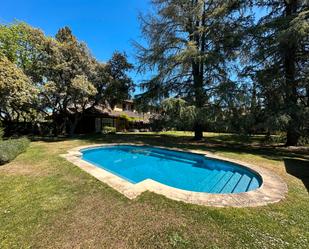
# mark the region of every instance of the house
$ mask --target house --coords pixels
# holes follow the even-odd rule
[[[150,113],[141,113],[135,110],[133,100],[126,100],[121,103],[116,105],[114,108],[103,106],[96,106],[86,111],[83,117],[78,124],[76,128],[76,133],[88,133],[101,132],[104,126],[115,127],[117,131],[125,131],[135,129],[149,129],[149,123]]]

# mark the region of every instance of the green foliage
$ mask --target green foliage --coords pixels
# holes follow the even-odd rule
[[[168,128],[174,128],[182,130],[191,130],[194,128],[192,127],[196,117],[196,110],[194,106],[188,106],[188,104],[185,100],[178,98],[168,98],[170,99],[165,99],[162,103],[163,116],[165,120],[166,126]]]
[[[31,112],[31,104],[37,96],[37,89],[33,86],[31,81],[23,72],[23,71],[11,62],[2,54],[0,54],[0,100],[1,98],[0,107],[1,113],[8,119],[13,120],[25,114]]]
[[[189,113],[199,118],[188,117],[194,120],[194,128],[196,132],[196,138],[201,138],[204,118],[199,115],[209,112],[215,99],[228,92],[224,90],[226,85],[235,84],[229,78],[232,68],[237,57],[237,49],[241,43],[240,34],[248,19],[242,13],[243,3],[236,4],[232,1],[195,1],[162,0],[153,2],[154,12],[141,18],[142,32],[148,43],[146,47],[136,44],[141,71],[154,70],[158,73],[152,78],[141,85],[146,91],[140,97],[149,102],[149,99],[160,100],[175,95],[185,99],[190,107]]]
[[[170,118],[166,125],[177,126],[174,120],[194,120],[193,128],[201,134],[201,128],[205,127],[212,130],[238,132],[250,134],[258,132],[272,132],[285,130],[287,134],[287,145],[296,145],[298,140],[309,128],[307,111],[308,107],[309,79],[308,69],[309,53],[308,39],[309,29],[308,20],[309,14],[307,1],[270,1],[258,0],[249,2],[243,1],[213,1],[199,1],[160,0],[152,1],[154,9],[150,14],[141,17],[142,32],[147,41],[146,47],[136,43],[141,71],[153,70],[158,73],[152,78],[141,85],[146,90],[140,97],[146,104],[150,103],[149,98],[155,103],[171,96],[179,97],[186,101],[192,112],[184,111],[185,114],[190,113],[188,118],[181,118],[179,110],[177,115],[168,114],[177,118]],[[255,12],[263,8],[262,15],[254,16]],[[177,113],[177,108],[173,110]]]
[[[85,44],[76,38],[68,27],[61,28],[54,37],[46,37],[43,32],[24,23],[18,23],[6,25],[0,25],[0,95],[1,99],[0,108],[1,112],[0,119],[6,121],[5,123],[22,121],[33,122],[47,118],[53,118],[54,133],[64,132],[67,124],[70,128],[70,133],[74,131],[76,125],[86,110],[100,104],[110,106],[128,97],[133,85],[132,80],[126,73],[134,67],[127,60],[126,55],[118,52],[114,53],[112,58],[105,64],[99,62],[94,58]]]
[[[118,103],[129,98],[130,91],[134,90],[134,85],[132,79],[126,73],[133,69],[133,65],[127,61],[127,57],[126,54],[118,52],[114,52],[111,59],[106,63],[105,68],[105,73],[108,77],[107,83],[105,91],[105,97],[112,107],[113,106]]]
[[[189,103],[183,99],[179,98],[169,98],[161,101],[161,107],[162,111],[160,115],[155,115],[151,120],[152,125],[155,130],[160,130],[160,127],[169,129],[186,130],[193,130],[195,124],[199,124],[203,127],[207,122],[208,118],[204,109],[205,108],[198,108],[193,105],[189,105]]]
[[[308,134],[304,134],[299,138],[298,145],[304,146],[308,146],[309,144],[309,136]]]
[[[167,124],[163,116],[161,115],[154,115],[156,116],[151,116],[149,120],[150,126],[152,131],[157,132],[164,130],[169,127],[167,125]]]
[[[102,133],[105,134],[115,134],[116,132],[116,128],[114,127],[108,126],[104,126],[102,129]]]
[[[133,122],[135,119],[136,118],[130,117],[129,116],[125,114],[121,114],[119,117],[122,119],[126,120],[128,122]]]
[[[45,65],[50,59],[48,53],[46,49],[50,42],[50,38],[46,37],[43,32],[28,25],[28,24],[22,22],[18,22],[7,25],[0,25],[0,52],[5,56],[14,64],[19,68],[21,68],[26,75],[32,80],[34,84],[40,83],[44,80],[43,76]]]
[[[267,134],[264,139],[263,142],[263,143],[268,144],[283,144],[285,142],[286,138],[285,134],[282,134],[282,133],[278,135],[273,135]]]
[[[95,60],[84,43],[79,42],[68,27],[64,27],[58,31],[55,38],[51,41],[47,42],[45,50],[50,58],[50,60],[46,61],[46,67],[44,73],[46,79],[41,88],[42,103],[45,109],[51,110],[54,126],[54,133],[60,133],[64,132],[65,123],[69,124],[70,134],[74,133],[74,130],[78,121],[87,107],[91,106],[95,101],[95,96],[97,93],[93,80],[95,76],[96,61]]]
[[[54,122],[59,127],[64,127],[65,122],[69,119],[70,134],[73,134],[78,121],[86,110],[96,105],[101,104],[106,105],[107,101],[111,105],[123,98],[127,98],[131,85],[131,80],[126,73],[132,66],[128,63],[125,55],[116,52],[106,64],[102,64],[96,61],[89,51],[85,44],[78,41],[69,28],[67,27],[59,30],[56,36],[56,42],[52,43],[51,57],[54,59],[50,61],[47,73],[47,83],[43,85],[42,91],[42,95],[47,108],[51,109],[55,118]],[[69,114],[72,118],[68,119]],[[62,117],[59,121],[59,116]]]
[[[20,22],[7,25],[0,25],[0,58],[1,62],[0,69],[0,84],[4,84],[0,88],[1,93],[0,94],[5,96],[4,101],[2,102],[0,119],[8,122],[35,122],[43,118],[39,101],[39,90],[37,84],[43,82],[42,66],[46,60],[46,56],[43,49],[43,45],[45,41],[45,36],[40,30],[35,29],[24,23],[18,23]]]
[[[260,132],[269,134],[280,131],[287,131],[288,144],[303,144],[306,139],[309,127],[308,102],[309,85],[308,63],[309,59],[308,40],[309,27],[308,22],[308,7],[304,1],[284,1],[272,2],[261,0],[248,2],[244,1],[199,1],[155,0],[153,2],[154,11],[145,16],[141,16],[142,32],[147,42],[146,48],[136,43],[140,72],[151,70],[156,73],[152,78],[140,84],[145,91],[139,97],[140,109],[146,111],[152,106],[158,107],[161,100],[174,96],[172,100],[164,101],[159,109],[160,115],[156,115],[152,120],[154,126],[175,129],[195,130],[200,132],[205,129],[217,131],[229,131],[250,134]],[[47,37],[43,32],[24,23],[17,22],[7,25],[0,25],[0,119],[7,124],[11,122],[30,122],[34,123],[47,117],[52,118],[55,132],[63,132],[68,125],[72,133],[86,110],[100,104],[113,106],[128,97],[134,86],[128,73],[134,66],[127,61],[126,53],[115,52],[110,60],[105,63],[99,63],[90,52],[86,45],[78,40],[68,26],[60,29],[54,37]],[[255,18],[250,10],[256,11],[256,7],[265,9],[261,17]],[[135,121],[126,117],[121,117],[128,122]]]
[[[20,61],[21,58],[25,58],[28,56],[25,56],[27,52],[26,48],[23,44],[28,43],[28,36],[26,30],[26,24],[22,23],[15,23],[11,25],[0,25],[0,53],[1,53],[7,57],[11,62],[20,64],[24,64],[25,61]]]
[[[30,142],[29,139],[25,138],[13,139],[12,139],[0,141],[0,165],[7,163],[11,161],[20,154],[24,152],[27,148],[28,147]]]
[[[260,102],[260,111],[265,113],[263,121],[265,126],[270,130],[276,128],[272,125],[284,127],[287,134],[287,145],[296,145],[299,138],[304,131],[309,128],[304,115],[306,105],[308,108],[308,95],[309,91],[308,82],[309,73],[308,68],[309,55],[308,44],[308,39],[309,29],[308,20],[309,14],[307,1],[280,1],[276,2],[259,0],[254,2],[258,7],[266,9],[265,13],[248,32],[249,36],[248,43],[250,58],[246,66],[247,74],[255,83],[257,87],[256,95]]]

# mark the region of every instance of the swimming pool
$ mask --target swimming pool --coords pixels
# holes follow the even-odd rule
[[[121,145],[113,145],[94,148],[81,149],[82,159],[96,166],[112,173],[134,184],[139,183],[147,179],[151,179],[165,185],[179,189],[196,192],[213,193],[225,194],[246,192],[257,189],[262,185],[262,179],[258,174],[251,170],[235,163],[204,157],[206,156],[193,153],[177,151],[147,146]]]

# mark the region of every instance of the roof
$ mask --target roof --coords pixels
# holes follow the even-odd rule
[[[142,121],[145,122],[149,122],[150,114],[146,113],[141,113],[134,111],[122,111],[112,110],[109,108],[108,108],[101,106],[96,106],[89,110],[87,112],[93,115],[105,115],[111,117],[120,117],[125,115],[131,118],[137,119]]]

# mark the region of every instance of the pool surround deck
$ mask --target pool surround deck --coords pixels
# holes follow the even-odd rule
[[[142,193],[148,191],[163,195],[171,199],[188,203],[208,206],[223,207],[256,207],[278,202],[284,198],[288,190],[286,184],[281,178],[271,171],[258,166],[246,163],[236,160],[228,159],[215,155],[211,153],[199,150],[184,150],[177,148],[158,146],[154,146],[146,144],[122,143],[114,143],[112,144],[99,144],[76,147],[68,151],[68,153],[61,156],[101,181],[115,189],[130,199],[134,199]],[[150,146],[157,148],[179,151],[184,152],[189,152],[205,156],[209,158],[235,163],[240,165],[259,175],[262,179],[262,185],[257,189],[250,191],[241,193],[219,194],[189,191],[171,187],[158,182],[151,179],[147,179],[141,182],[134,184],[114,174],[96,166],[82,159],[82,150],[87,149],[108,146],[115,146],[117,145]]]

